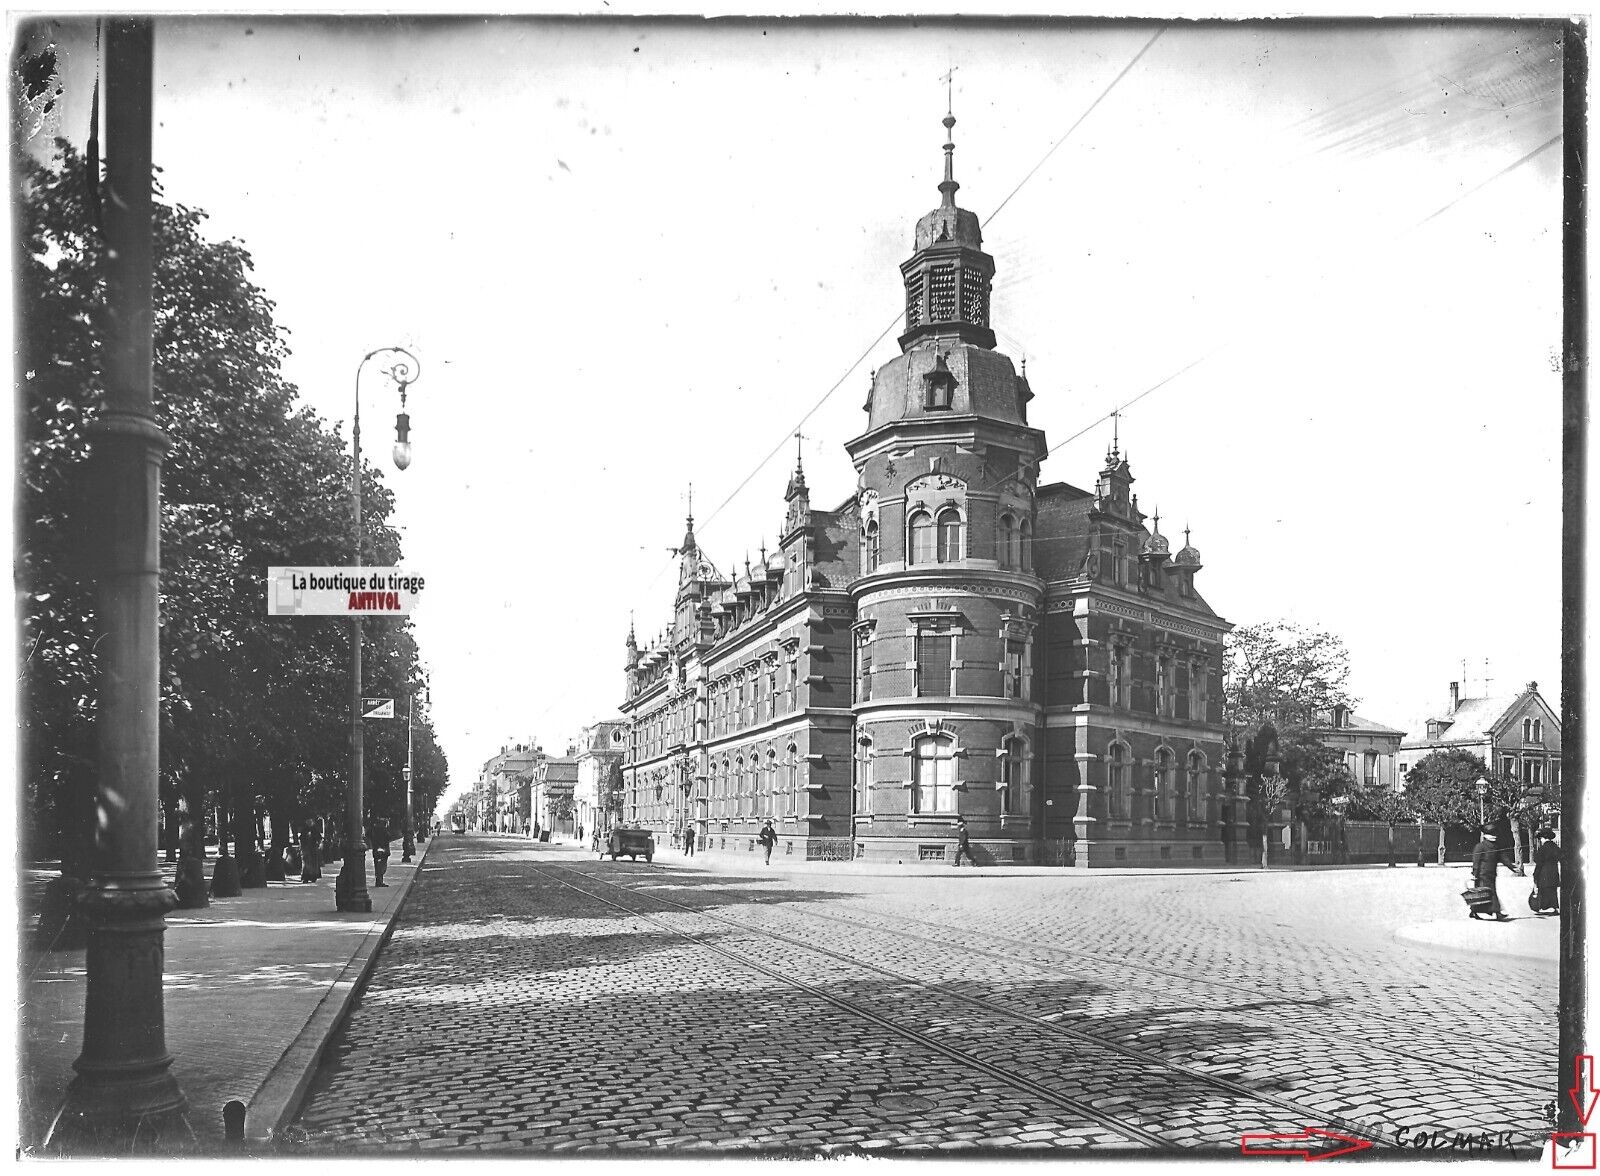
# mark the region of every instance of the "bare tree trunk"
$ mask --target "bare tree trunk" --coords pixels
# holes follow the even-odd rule
[[[1390,821],[1387,826],[1388,852],[1388,867],[1393,869],[1396,865],[1395,844],[1394,838],[1395,828],[1394,822]]]

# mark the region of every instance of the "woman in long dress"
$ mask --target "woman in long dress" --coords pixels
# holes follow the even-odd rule
[[[1560,859],[1561,855],[1552,829],[1546,828],[1539,832],[1540,843],[1535,852],[1534,859],[1535,865],[1534,874],[1535,890],[1531,906],[1539,913],[1559,913]]]

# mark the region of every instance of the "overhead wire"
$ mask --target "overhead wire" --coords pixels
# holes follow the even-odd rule
[[[806,412],[784,438],[777,443],[703,522],[707,525],[718,516],[765,466],[834,394],[902,319],[902,312],[897,310],[883,329],[872,342],[849,366],[827,391]],[[1053,144],[982,222],[985,228],[1033,177],[1142,58],[1167,29],[1163,24],[1148,40],[1070,126]]]
[[[1236,343],[1239,336],[1232,336],[1134,396],[1104,413],[1073,434],[1048,448],[1036,458],[1019,463],[1019,467],[1038,466],[1051,454],[1126,410],[1153,393],[1187,373]],[[1391,238],[1391,242],[1402,240],[1445,213],[1469,197],[1524,165],[1562,140],[1562,134],[1557,134],[1454,198]],[[980,487],[987,490],[1007,480],[1002,478]]]

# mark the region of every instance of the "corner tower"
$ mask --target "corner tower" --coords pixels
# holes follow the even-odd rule
[[[1034,639],[1045,584],[1032,571],[1038,467],[1046,451],[1044,435],[1027,424],[1028,382],[996,347],[990,316],[994,261],[983,249],[979,218],[955,203],[953,116],[947,113],[940,205],[916,222],[913,255],[900,266],[906,290],[906,326],[898,341],[902,352],[873,375],[866,431],[846,444],[859,476],[860,576],[850,585],[856,613],[854,691],[856,840],[867,858],[916,861],[936,843],[952,844],[956,820],[965,820],[979,862],[1031,861],[1038,794],[1033,777],[1042,713],[1033,681]]]

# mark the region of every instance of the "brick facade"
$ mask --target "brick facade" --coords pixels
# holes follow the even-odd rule
[[[1221,711],[1222,638],[1229,628],[1195,591],[1200,554],[1188,544],[1176,555],[1138,507],[1131,468],[1114,443],[1092,491],[1037,481],[1046,437],[1027,422],[1030,382],[996,346],[988,315],[993,268],[975,215],[956,206],[950,142],[940,206],[917,222],[915,253],[902,267],[907,314],[900,354],[874,372],[866,430],[845,445],[858,474],[858,492],[833,512],[812,510],[801,468],[790,477],[780,549],[743,570],[719,570],[696,544],[692,516],[682,545],[673,626],[643,648],[629,632],[626,689],[625,819],[666,834],[690,824],[708,850],[749,853],[763,821],[773,820],[783,853],[890,861],[949,859],[962,820],[980,864],[1039,862],[1090,866],[1219,864],[1243,841],[1242,779],[1227,777]]]

